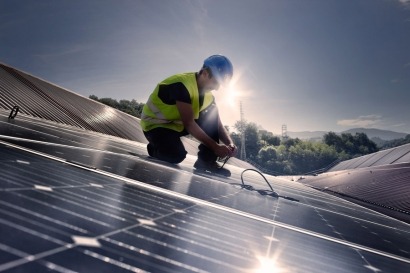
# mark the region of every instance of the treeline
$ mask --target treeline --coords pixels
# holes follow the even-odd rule
[[[404,138],[391,140],[384,143],[383,144],[382,148],[385,149],[391,148],[403,145],[410,143],[410,134],[409,134]]]
[[[284,175],[306,174],[321,170],[338,162],[378,151],[377,145],[372,141],[363,133],[358,133],[354,136],[350,134],[344,134],[338,135],[332,132],[327,133],[323,138],[322,142],[318,142],[304,141],[297,138],[295,139],[290,138],[282,139],[264,131],[260,131],[255,123],[237,122],[234,128],[240,133],[230,133],[233,140],[238,147],[238,156],[240,156],[241,146],[241,134],[244,133],[245,137],[245,148],[247,160],[268,173]]]
[[[89,98],[109,106],[136,117],[140,118],[144,104],[145,103],[139,103],[134,99],[130,101],[128,100],[122,100],[118,101],[114,99],[110,98],[100,98],[100,100],[97,96],[93,95],[90,95]]]
[[[283,139],[268,132],[259,130],[258,125],[252,122],[246,122],[238,121],[234,126],[237,132],[229,132],[238,149],[238,158],[240,157],[241,145],[241,137],[243,133],[245,137],[245,143],[246,157],[248,161],[264,171],[272,174],[291,175],[311,173],[328,167],[341,161],[376,152],[380,149],[386,149],[410,143],[410,134],[404,138],[385,142],[382,147],[377,147],[376,143],[369,139],[365,133],[357,133],[353,135],[349,133],[344,133],[340,135],[333,132],[326,133],[321,142],[315,142],[289,138]],[[118,101],[110,98],[99,98],[92,94],[89,98],[95,100],[136,117],[140,118],[144,104],[133,100],[122,100]]]

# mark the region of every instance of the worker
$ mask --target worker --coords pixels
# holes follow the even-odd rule
[[[143,109],[140,123],[145,136],[149,142],[147,146],[148,154],[155,158],[175,164],[182,162],[186,157],[187,153],[180,137],[190,134],[200,142],[198,149],[198,158],[194,165],[194,168],[211,172],[230,171],[222,168],[217,162],[217,158],[228,158],[236,154],[237,149],[221,121],[213,95],[211,91],[218,90],[221,85],[231,79],[233,72],[233,66],[227,57],[220,55],[213,55],[205,59],[199,72],[184,73],[171,76],[159,83],[153,91]]]

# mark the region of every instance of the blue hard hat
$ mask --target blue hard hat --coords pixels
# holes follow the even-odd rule
[[[232,64],[228,58],[224,56],[220,55],[213,55],[205,59],[203,66],[205,68],[209,68],[211,71],[212,75],[216,78],[219,83],[222,83],[225,79],[229,79],[232,77],[233,73],[233,68]]]

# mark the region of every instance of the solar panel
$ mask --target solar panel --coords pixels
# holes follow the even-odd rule
[[[146,157],[144,145],[111,137],[96,138],[95,133],[70,131],[71,139],[67,139],[67,130],[48,131],[46,126],[30,140],[26,129],[11,123],[2,127],[1,146],[1,182],[0,200],[1,225],[0,246],[2,257],[0,271],[42,272],[48,270],[59,272],[180,272],[254,272],[266,263],[271,268],[292,272],[342,272],[401,271],[410,269],[409,238],[410,229],[408,225],[338,198],[281,178],[267,176],[278,195],[293,197],[293,201],[264,195],[240,188],[240,168],[228,165],[233,175],[228,178],[193,172],[192,167],[195,157],[190,157],[178,166],[159,163]],[[257,174],[244,174],[244,181],[256,189],[269,189]],[[13,136],[4,135],[7,129]],[[20,132],[25,138],[15,136]],[[85,144],[78,140],[85,139]]]

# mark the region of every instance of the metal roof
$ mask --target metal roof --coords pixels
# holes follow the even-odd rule
[[[354,169],[369,167],[381,166],[386,165],[393,164],[406,163],[410,163],[410,144],[406,144],[401,146],[384,150],[371,154],[358,157],[348,160],[341,162],[335,166],[328,171],[334,171]]]

